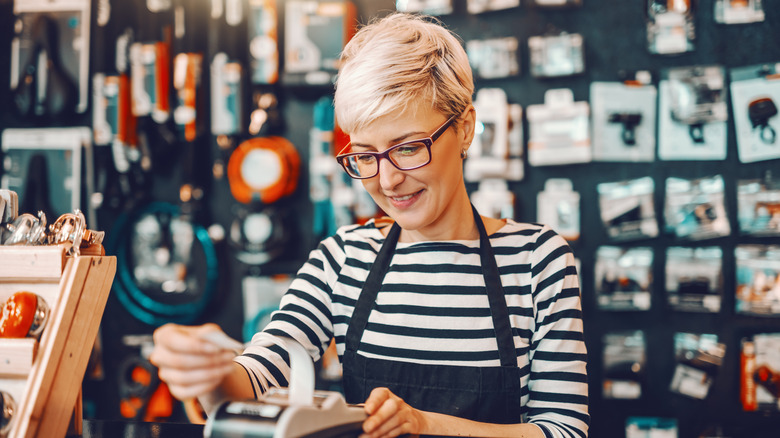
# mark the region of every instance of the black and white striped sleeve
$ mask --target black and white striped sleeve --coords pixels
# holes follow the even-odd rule
[[[272,314],[271,322],[260,332],[255,335],[242,355],[234,359],[247,370],[256,394],[261,394],[271,387],[287,387],[290,373],[288,355],[284,345],[284,338],[292,338],[305,348],[314,361],[318,360],[330,343],[333,333],[331,306],[331,288],[337,278],[340,267],[344,259],[344,247],[343,234],[339,233],[322,241],[318,247],[310,253],[308,260],[301,268],[280,302],[280,309]]]
[[[539,425],[548,437],[587,437],[590,418],[588,412],[587,352],[584,340],[579,282],[573,255],[566,241],[549,228],[544,226],[538,234],[532,258],[532,288],[536,327],[533,335],[530,353],[531,367],[529,386],[528,418],[530,422]]]

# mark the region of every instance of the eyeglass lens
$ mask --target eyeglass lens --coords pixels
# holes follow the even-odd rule
[[[399,145],[388,150],[385,155],[399,170],[410,170],[427,164],[430,160],[429,150],[423,142],[418,143],[411,143]],[[353,176],[358,177],[371,177],[378,173],[378,156],[383,154],[366,154],[351,155],[345,158],[347,171]]]

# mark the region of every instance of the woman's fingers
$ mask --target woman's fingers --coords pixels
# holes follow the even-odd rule
[[[197,368],[218,367],[230,363],[235,356],[235,352],[225,351],[220,351],[213,353],[201,354],[203,353],[177,352],[162,348],[155,348],[149,358],[152,363],[159,368],[164,367],[168,367],[180,369]]]
[[[417,425],[416,411],[407,404],[399,397],[395,395],[387,388],[376,388],[371,393],[365,403],[366,412],[371,416],[364,421],[363,428],[367,435],[373,438],[388,437],[394,437],[404,434],[416,432]]]
[[[201,334],[211,331],[220,331],[219,327],[214,324],[206,324],[202,326],[184,326],[173,324],[166,324],[155,330],[153,336],[155,347],[160,347],[167,350],[184,353],[209,354],[221,351],[222,349],[212,343],[201,338]]]
[[[171,324],[167,324],[155,330],[153,337],[154,341],[154,348],[149,358],[150,362],[158,368],[159,377],[168,384],[172,394],[177,398],[182,400],[205,394],[215,389],[230,372],[234,370],[233,360],[235,353],[221,348],[208,341],[202,339],[202,335],[210,331],[220,331],[219,327],[213,324],[194,327]]]

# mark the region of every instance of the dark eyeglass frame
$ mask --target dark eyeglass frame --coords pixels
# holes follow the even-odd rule
[[[337,160],[347,174],[354,179],[368,179],[377,176],[379,172],[380,159],[386,159],[395,167],[400,170],[405,171],[417,169],[428,165],[432,160],[432,155],[430,149],[432,145],[452,124],[457,119],[457,115],[453,115],[438,128],[428,137],[406,141],[392,146],[382,152],[359,152],[342,154],[343,150],[347,150],[351,147],[351,143],[347,144],[336,157]],[[426,146],[428,154],[428,160],[424,163],[413,167],[405,168],[399,167],[393,160],[389,158],[389,154],[394,150],[415,143],[421,143]],[[375,157],[376,161],[376,171],[373,175],[367,176],[356,176],[349,172],[348,167],[347,159],[352,156],[362,156],[365,155],[370,155]]]

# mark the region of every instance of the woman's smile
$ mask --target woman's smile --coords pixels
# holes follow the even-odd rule
[[[395,208],[400,209],[405,209],[411,207],[420,197],[424,191],[424,189],[419,191],[405,195],[401,196],[387,196],[390,201]]]

